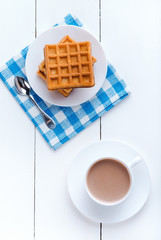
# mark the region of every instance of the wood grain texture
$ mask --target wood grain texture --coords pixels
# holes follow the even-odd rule
[[[99,240],[100,234],[99,225],[89,221],[76,210],[71,201],[67,189],[67,174],[72,160],[77,153],[87,145],[99,140],[100,128],[99,119],[96,122],[92,124],[85,130],[69,141],[56,151],[50,148],[44,141],[38,132],[36,138],[36,195],[35,236],[36,240],[42,240],[46,239],[50,240],[54,239],[58,239],[62,240],[67,239],[75,239],[79,240],[86,239]],[[54,1],[48,0],[44,3],[42,0],[38,0],[37,5],[38,12],[37,13],[37,30],[39,34],[49,28],[57,22],[62,21],[63,17],[69,13],[75,14],[85,25],[98,39],[99,34],[98,1],[92,0],[88,1],[82,0],[80,9],[78,6],[81,2],[72,0],[66,1]],[[90,10],[90,17],[89,14],[89,8]]]
[[[33,208],[33,186],[34,178],[33,173],[34,169],[33,165],[34,155],[34,127],[33,125],[1,80],[0,81],[0,107],[1,111],[0,130],[0,239],[5,240],[19,240],[23,239],[29,240],[33,240],[33,219],[34,215]],[[0,25],[1,36],[0,43],[0,64],[2,64],[9,59],[34,39],[34,4],[32,0],[26,1],[28,2],[17,0],[13,1],[9,0],[4,2],[1,4]]]
[[[161,110],[160,106],[161,102],[161,85],[160,76],[161,72],[160,68],[161,52],[161,6],[160,1],[155,0],[141,1],[130,1],[126,0],[120,1],[117,0],[111,1],[102,0],[102,43],[107,53],[107,57],[117,70],[120,75],[131,88],[131,95],[102,118],[102,139],[115,139],[120,140],[131,145],[141,153],[150,169],[151,177],[151,194],[149,200],[144,208],[134,217],[123,223],[111,226],[107,226],[103,225],[103,233],[104,239],[118,240],[135,239],[144,239],[148,240],[155,239],[160,239],[161,234],[160,229],[161,214],[156,214],[161,212],[160,201],[161,203],[160,187],[161,147],[160,149],[161,137]]]
[[[123,0],[108,1],[104,0],[74,1],[56,0],[14,1],[8,0],[1,3],[0,28],[1,33],[0,46],[0,64],[2,64],[31,42],[34,38],[57,22],[61,21],[64,16],[70,12],[80,18],[86,28],[102,42],[108,59],[131,88],[132,94],[121,103],[102,117],[101,124],[99,119],[55,152],[50,148],[14,99],[2,82],[0,80],[0,104],[1,112],[0,129],[0,189],[1,193],[0,202],[0,240],[29,240],[33,239],[37,240],[70,239],[107,240],[123,240],[133,239],[160,240],[161,209],[160,205],[161,199],[160,182],[161,152],[160,148],[161,136],[161,110],[160,106],[161,98],[160,68],[161,56],[160,46],[161,38],[161,5],[160,0],[135,1]],[[141,153],[150,169],[152,189],[150,197],[145,207],[136,216],[125,222],[113,225],[96,224],[83,217],[74,207],[67,192],[67,176],[72,160],[77,153],[87,145],[101,139],[116,139],[130,144]]]

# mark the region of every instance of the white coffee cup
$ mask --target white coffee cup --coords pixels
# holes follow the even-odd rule
[[[119,159],[111,157],[106,157],[99,159],[95,160],[89,167],[86,174],[85,183],[85,188],[87,193],[90,198],[98,204],[106,206],[114,206],[119,204],[126,200],[130,195],[132,191],[133,187],[134,180],[133,173],[132,169],[138,164],[141,162],[142,159],[139,155],[132,160],[130,162],[126,163],[123,161]],[[129,175],[130,180],[129,179],[129,183],[130,181],[128,191],[126,193],[123,197],[117,200],[113,201],[103,201],[98,198],[94,196],[89,188],[88,183],[87,185],[89,173],[92,167],[98,163],[99,162],[103,161],[104,160],[108,160],[117,162],[117,163],[122,165],[125,168]]]

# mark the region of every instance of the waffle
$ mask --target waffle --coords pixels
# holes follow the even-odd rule
[[[37,73],[39,76],[41,78],[46,81],[46,74],[45,61],[43,60],[38,67],[39,68],[37,72]],[[73,89],[72,88],[70,89],[59,89],[58,92],[62,94],[62,95],[66,97],[71,93]],[[69,35],[67,35],[61,39],[60,42],[60,43],[64,43],[75,42],[72,38],[69,37]],[[96,60],[93,56],[92,59],[94,63],[93,64],[97,61]]]
[[[95,85],[94,76],[92,62],[91,50],[91,46],[90,42],[68,42],[66,43],[61,43],[49,45],[46,45],[44,49],[45,61],[46,70],[47,86],[49,90],[67,89],[71,88],[86,87],[91,87]]]
[[[72,39],[69,35],[64,36],[62,39],[61,39],[59,43],[69,43],[76,42],[76,41]]]
[[[46,74],[45,61],[43,60],[38,67],[39,69],[37,72],[38,76],[44,80],[46,81]],[[60,94],[61,93],[63,96],[67,97],[73,89],[60,89],[58,90]]]
[[[59,43],[69,43],[76,42],[76,41],[72,39],[69,35],[67,35],[61,39]],[[97,61],[95,57],[92,56],[92,64],[94,65],[96,62]]]
[[[38,67],[39,68],[37,72],[37,73],[39,76],[41,78],[46,81],[46,74],[45,61],[43,60]],[[61,39],[59,43],[69,43],[74,42],[76,41],[71,38],[69,37],[71,36],[67,35]],[[67,89],[59,89],[58,92],[60,92],[63,96],[67,97],[73,89],[71,88]],[[96,64],[96,60],[97,61],[95,57],[92,56],[92,62],[93,66],[95,62]]]

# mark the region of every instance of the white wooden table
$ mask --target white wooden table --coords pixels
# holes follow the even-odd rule
[[[34,0],[13,0],[6,0],[1,3],[0,24],[0,64],[2,64],[34,40],[35,36],[46,30],[70,12],[78,16],[85,25],[103,44],[109,61],[114,65],[120,75],[131,88],[132,94],[121,103],[90,126],[55,152],[47,144],[6,88],[0,80],[0,108],[1,112],[0,125],[0,240],[29,240],[33,239],[40,240],[51,240],[55,239],[64,240],[68,239],[73,240],[100,240],[139,240],[143,239],[150,240],[157,240],[161,239],[161,155],[161,44],[161,0],[155,0],[101,0],[74,0]],[[139,214],[127,221],[117,225],[100,225],[89,221],[77,212],[69,198],[66,181],[68,169],[74,156],[88,144],[98,141],[100,138],[120,140],[131,145],[143,155],[151,173],[151,195],[146,205]],[[102,229],[102,237],[100,233]]]

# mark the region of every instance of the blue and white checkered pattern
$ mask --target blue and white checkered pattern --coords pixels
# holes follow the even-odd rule
[[[25,73],[25,64],[26,56],[28,51],[28,47],[27,47],[21,51],[21,53],[9,60],[4,66],[0,68],[0,77],[15,98],[40,132],[42,135],[52,148],[56,149],[69,140],[89,125],[100,117],[106,112],[113,107],[129,94],[125,83],[117,74],[113,67],[109,63],[107,67],[107,72],[106,79],[102,87],[99,91],[91,100],[84,103],[80,105],[73,107],[61,107],[50,105],[45,102],[38,96],[33,92],[33,95],[35,99],[45,112],[53,118],[56,123],[56,128],[53,130],[49,130],[46,126],[39,112],[33,103],[25,96],[20,96],[17,92],[14,86],[14,76],[21,76],[26,78]],[[64,18],[64,24],[66,24],[78,26],[82,26],[81,22],[70,14]],[[57,26],[58,24],[54,25]]]

